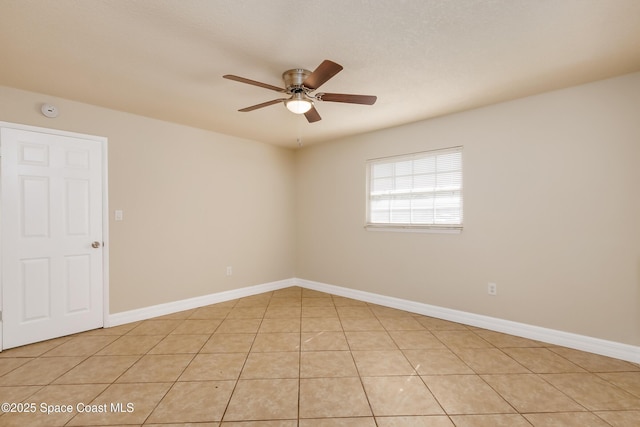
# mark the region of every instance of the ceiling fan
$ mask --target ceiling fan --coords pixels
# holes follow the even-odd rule
[[[322,119],[314,106],[314,101],[326,101],[368,105],[372,105],[378,100],[376,96],[318,92],[313,94],[317,89],[343,69],[341,65],[325,59],[313,72],[305,69],[293,69],[285,71],[282,75],[285,88],[280,87],[233,75],[224,75],[223,78],[257,86],[289,95],[291,97],[276,99],[238,110],[243,113],[283,102],[287,109],[296,114],[304,114],[309,123],[317,122]]]

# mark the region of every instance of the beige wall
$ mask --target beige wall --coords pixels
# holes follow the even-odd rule
[[[110,312],[113,313],[294,277],[294,155],[292,151],[255,142],[38,94],[0,87],[0,120],[108,137],[109,143],[110,263]],[[61,109],[58,119],[47,119],[39,113],[42,102],[54,103]],[[113,222],[114,209],[124,210],[124,222]],[[233,276],[226,277],[226,266],[233,266]]]
[[[296,153],[297,205],[297,275],[301,278],[420,302],[639,346],[640,340],[640,72],[627,76],[562,90],[418,123],[304,148]],[[460,234],[426,234],[365,231],[365,159],[453,146],[464,145],[464,231]],[[487,296],[487,282],[497,282],[498,296]]]
[[[109,137],[109,210],[122,209],[126,220],[110,223],[111,313],[293,277],[297,277],[640,346],[640,125],[638,117],[640,73],[616,78],[427,121],[309,147],[294,152],[228,136],[0,86],[0,120]],[[457,145],[464,145],[465,177],[465,229],[460,235],[365,232],[365,159]],[[56,120],[44,118],[38,110],[42,101],[58,104],[61,114]],[[498,284],[498,297],[489,297],[485,291],[489,280]],[[225,276],[226,265],[233,265],[234,276]]]

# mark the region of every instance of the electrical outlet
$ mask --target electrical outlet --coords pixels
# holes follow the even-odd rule
[[[497,287],[496,283],[494,283],[490,282],[489,284],[488,282],[488,290],[487,290],[489,295],[496,296],[497,294]]]
[[[233,270],[232,266],[227,266],[226,271],[226,275],[228,276],[232,276],[233,272]]]

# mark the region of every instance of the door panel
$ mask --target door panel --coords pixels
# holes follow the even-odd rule
[[[66,180],[66,190],[65,197],[66,201],[65,218],[67,235],[72,236],[89,236],[90,232],[90,207],[89,202],[90,180]]]
[[[19,163],[21,165],[25,165],[48,166],[49,156],[49,147],[41,144],[33,144],[23,141],[18,141]]]
[[[22,295],[23,313],[22,322],[29,322],[45,320],[50,318],[51,293],[50,270],[50,259],[46,258],[34,259],[21,259],[21,275],[18,287]]]
[[[22,238],[47,238],[49,235],[50,213],[49,198],[49,179],[46,177],[20,176],[20,187],[19,191],[21,200],[20,209],[21,209],[20,216],[22,220]]]
[[[103,294],[102,203],[103,197],[102,145],[100,141],[3,127],[0,131],[1,166],[2,236],[2,273],[3,349],[101,327],[103,323]],[[97,249],[91,246],[94,241],[101,243]]]
[[[77,255],[75,256],[67,256],[65,260],[66,262],[66,306],[65,308],[66,314],[70,314],[85,311],[91,310],[91,288],[84,285],[91,282],[91,261],[89,255]]]

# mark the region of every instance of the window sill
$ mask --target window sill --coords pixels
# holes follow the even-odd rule
[[[443,234],[461,234],[463,227],[461,226],[444,226],[440,227],[436,226],[399,225],[379,224],[367,224],[364,228],[368,231],[400,232],[424,233]]]

